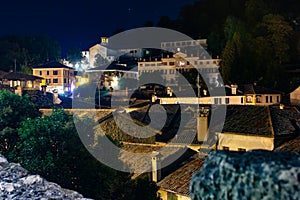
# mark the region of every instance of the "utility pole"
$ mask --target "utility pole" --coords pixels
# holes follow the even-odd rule
[[[197,81],[197,85],[198,93],[197,91],[198,95],[197,93],[199,99],[200,97],[200,86],[201,88],[200,83],[200,76],[198,72]]]
[[[14,72],[16,72],[16,59],[14,59],[14,68],[15,68]]]

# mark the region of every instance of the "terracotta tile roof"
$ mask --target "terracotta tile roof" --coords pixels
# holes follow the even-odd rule
[[[196,154],[187,161],[187,163],[183,164],[182,165],[179,169],[170,174],[163,179],[157,184],[160,188],[160,189],[182,195],[187,196],[189,196],[190,192],[190,181],[192,177],[192,175],[199,171],[203,164],[205,160],[204,158],[199,158],[199,155]]]

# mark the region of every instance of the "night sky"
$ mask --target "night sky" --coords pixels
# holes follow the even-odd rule
[[[86,49],[100,41],[100,37],[104,36],[109,37],[116,30],[121,28],[127,30],[136,27],[140,27],[148,20],[152,21],[156,24],[161,16],[166,15],[174,20],[179,14],[180,6],[193,3],[195,0],[153,0],[149,1],[141,0],[110,0],[106,1],[96,0],[30,0],[8,0],[1,2],[0,13],[0,36],[9,34],[18,35],[47,35],[58,42],[61,46],[64,53],[70,48],[77,47],[82,49]]]

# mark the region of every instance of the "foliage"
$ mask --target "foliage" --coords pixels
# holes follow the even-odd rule
[[[267,87],[284,90],[288,88],[289,82],[283,66],[291,61],[290,52],[292,44],[290,42],[293,32],[293,28],[281,14],[273,14],[274,11],[269,7],[266,1],[260,0],[248,0],[243,8],[245,10],[245,14],[244,18],[238,18],[231,16],[227,17],[224,27],[224,34],[226,42],[225,48],[223,49],[221,58],[222,58],[221,66],[223,78],[226,83],[252,83],[256,82]]]
[[[0,90],[0,153],[6,155],[6,153],[13,149],[17,140],[17,133],[15,129],[19,127],[22,122],[23,121],[29,118],[34,118],[42,115],[37,108],[30,100],[28,96],[19,96],[10,92],[6,90]]]
[[[186,34],[195,39],[203,38],[207,38],[208,50],[213,57],[221,56],[222,61],[221,65],[222,75],[226,84],[231,83],[257,83],[272,88],[281,90],[286,92],[290,92],[289,88],[294,88],[296,75],[291,74],[288,76],[286,72],[286,66],[299,66],[300,60],[300,15],[297,9],[300,5],[299,1],[295,0],[283,1],[255,0],[201,0],[182,7],[177,19],[172,20],[165,16],[161,17],[157,26],[174,29]]]
[[[63,187],[73,189],[83,194],[84,196],[97,199],[135,199],[131,191],[137,192],[137,187],[147,187],[143,184],[136,183],[130,179],[130,174],[119,172],[104,165],[94,158],[88,151],[82,143],[77,133],[74,121],[81,126],[89,133],[92,131],[93,123],[91,119],[75,119],[70,115],[66,114],[63,110],[55,109],[50,116],[39,117],[34,119],[28,119],[23,122],[21,127],[16,130],[19,138],[15,147],[10,153],[8,158],[14,162],[18,162],[32,173],[39,174],[48,180],[58,183]],[[149,190],[155,192],[152,194],[147,193],[147,195],[156,196],[156,187],[150,184]],[[84,142],[92,142],[93,136],[87,134],[88,141]],[[103,151],[104,147],[97,145],[97,151]]]
[[[67,58],[74,66],[76,63],[80,63],[83,58],[81,51],[79,48],[74,48],[70,49],[67,53]]]
[[[107,60],[100,55],[101,54],[96,54],[95,56],[94,67],[98,67],[102,66],[107,63],[108,63],[108,60]]]
[[[0,90],[0,130],[2,130],[7,127],[16,128],[20,125],[21,122],[28,118],[33,118],[41,115],[37,108],[30,100],[29,96],[19,96],[10,92],[6,90]]]
[[[13,70],[16,60],[16,68],[18,71],[29,72],[31,73],[31,67],[47,62],[57,60],[60,58],[60,47],[57,43],[46,36],[5,36],[0,38],[0,62],[1,70],[6,71]]]

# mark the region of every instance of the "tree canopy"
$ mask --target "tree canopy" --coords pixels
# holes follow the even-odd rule
[[[296,86],[300,84],[299,78],[292,74],[288,74],[286,70],[287,66],[300,66],[300,15],[296,8],[299,8],[300,4],[298,0],[281,1],[259,0],[201,0],[182,7],[177,19],[173,20],[165,16],[162,16],[156,26],[174,29],[186,34],[194,39],[207,38],[208,48],[209,53],[214,57],[220,56],[222,60],[221,65],[222,76],[224,80],[225,84],[232,83],[258,83],[262,85],[287,92],[291,91]]]
[[[19,96],[10,92],[6,90],[0,90],[0,152],[5,155],[13,149],[18,139],[16,130],[21,124],[24,120],[41,116],[41,114],[37,108],[30,100],[28,96]]]
[[[31,70],[32,67],[38,65],[43,64],[50,61],[55,61],[60,59],[60,47],[57,42],[54,41],[47,36],[4,36],[0,38],[0,70],[7,71],[16,69],[17,71],[21,71],[29,73],[32,73]]]

